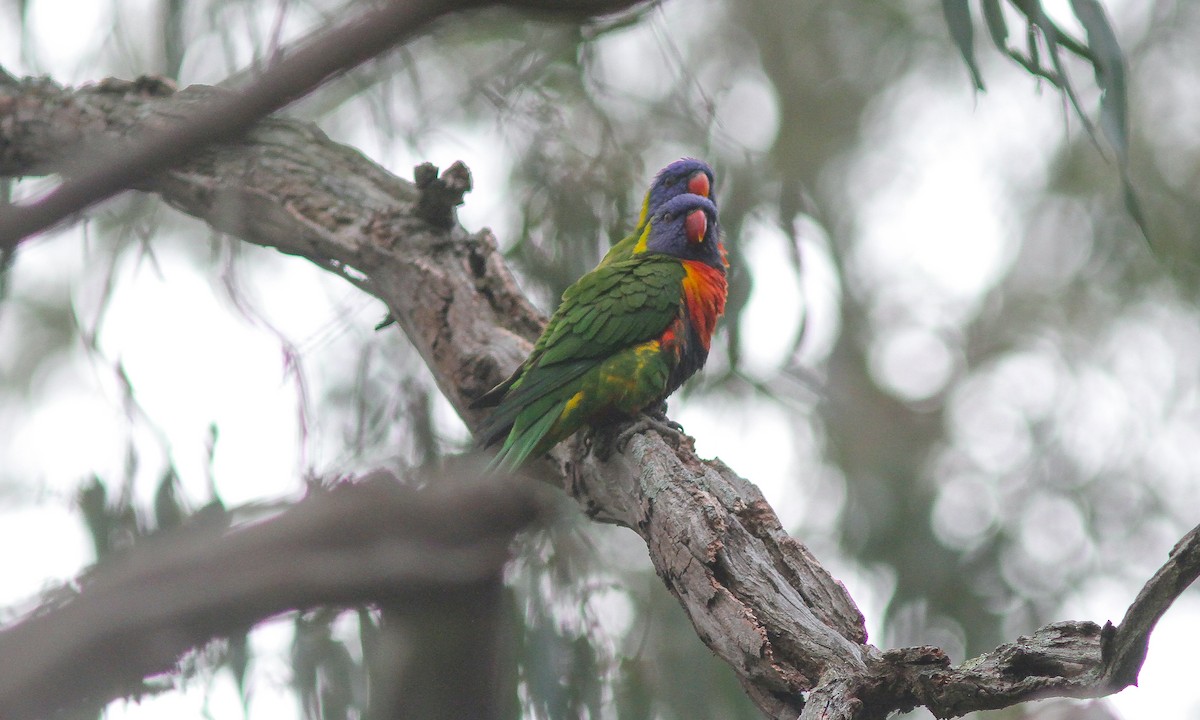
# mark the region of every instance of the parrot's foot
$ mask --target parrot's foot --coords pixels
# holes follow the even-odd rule
[[[666,402],[652,408],[645,410],[624,426],[607,426],[598,429],[584,441],[601,461],[607,461],[614,453],[623,453],[635,435],[651,431],[657,432],[668,444],[677,449],[685,445],[694,446],[694,440],[683,431],[683,426],[665,416]]]
[[[656,431],[670,444],[677,449],[692,440],[684,433],[682,425],[665,417],[665,402],[658,407],[647,411],[640,415],[617,435],[614,446],[623,453],[634,436],[650,430]]]
[[[683,434],[683,426],[667,417],[667,405],[666,401],[662,401],[656,405],[643,411],[643,415],[649,418],[656,423],[660,423],[670,427],[677,434]],[[651,425],[656,428],[660,428],[660,425]]]

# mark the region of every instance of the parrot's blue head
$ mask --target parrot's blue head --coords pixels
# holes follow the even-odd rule
[[[657,174],[646,195],[638,222],[638,231],[642,229],[649,218],[666,203],[673,198],[689,193],[711,199],[712,186],[714,177],[712,168],[705,162],[692,158],[682,158],[669,164]]]
[[[716,206],[705,197],[688,193],[671,198],[650,216],[644,235],[645,248],[649,252],[667,254],[681,259],[698,261],[724,271],[725,261],[720,235]]]

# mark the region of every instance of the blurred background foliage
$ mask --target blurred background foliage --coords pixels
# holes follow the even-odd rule
[[[493,10],[448,19],[396,52],[334,81],[288,110],[404,176],[416,162],[465,160],[477,179],[461,217],[468,228],[493,227],[531,294],[544,309],[632,225],[644,188],[657,167],[685,154],[711,162],[732,268],[730,309],[706,372],[671,402],[702,454],[718,455],[763,488],[792,533],[815,550],[863,606],[876,645],[940,644],[956,662],[1057,618],[1116,619],[1200,508],[1200,326],[1197,313],[1200,158],[1200,4],[1178,1],[1105,1],[1127,63],[1128,174],[1141,200],[1148,240],[1124,204],[1120,147],[1090,134],[1064,95],[988,44],[982,10],[1001,8],[1014,49],[1049,63],[1044,38],[1015,7],[1039,7],[1065,34],[1084,42],[1089,29],[1072,11],[1089,3],[979,3],[967,27],[954,3],[910,0],[673,0],[576,28]],[[126,196],[6,259],[0,317],[0,458],[0,511],[5,545],[35,547],[5,593],[11,618],[44,583],[198,509],[296,497],[307,484],[384,465],[403,471],[466,448],[467,435],[398,331],[373,332],[381,307],[304,262],[222,237],[151,198]],[[709,655],[661,585],[633,533],[588,523],[566,502],[558,524],[523,540],[510,574],[514,647],[513,704],[529,718],[756,718],[730,672]],[[160,72],[183,83],[243,83],[291,41],[358,10],[332,0],[146,0],[76,5],[64,0],[4,0],[0,62],[13,74],[46,73],[67,84]],[[186,676],[140,704],[114,704],[108,717],[206,715],[231,695],[249,716],[361,717],[378,617],[366,610],[280,619],[185,664]],[[1088,122],[1104,126],[1100,81],[1086,59],[1065,53],[1061,64]],[[1110,717],[1111,706],[1048,703],[998,713],[1003,717]],[[1193,688],[1176,688],[1166,717],[1195,717],[1200,699]],[[2,190],[26,198],[45,182],[23,179]],[[964,62],[964,27],[974,28],[973,65]]]

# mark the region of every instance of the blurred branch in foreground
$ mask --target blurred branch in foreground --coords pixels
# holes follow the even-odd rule
[[[453,653],[440,667],[455,667],[460,675],[407,694],[458,711],[462,717],[497,718],[498,700],[491,679],[496,673],[501,575],[514,534],[534,521],[542,511],[531,485],[495,479],[467,481],[448,476],[431,477],[421,490],[406,486],[388,473],[379,472],[307,498],[272,519],[229,529],[226,516],[198,515],[199,522],[145,541],[101,563],[78,580],[76,592],[64,602],[42,609],[0,633],[0,715],[6,718],[35,718],[83,705],[101,708],[110,699],[144,693],[143,678],[172,671],[183,654],[216,638],[232,636],[278,613],[321,606],[378,604],[400,621],[415,613],[450,615],[471,632],[470,642],[407,648],[423,657]],[[400,680],[376,691],[395,694],[406,683],[403,663],[398,663]]]

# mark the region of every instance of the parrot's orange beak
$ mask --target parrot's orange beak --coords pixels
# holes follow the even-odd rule
[[[685,221],[686,233],[690,242],[697,244],[703,242],[707,229],[707,218],[703,210],[695,210],[688,215]]]
[[[689,192],[698,195],[709,198],[711,190],[709,180],[707,174],[703,172],[697,172],[689,179],[687,187]]]

